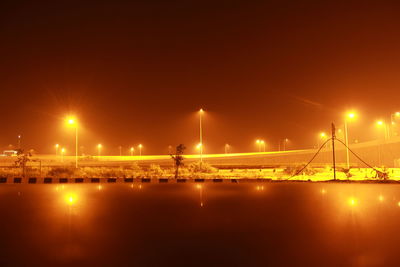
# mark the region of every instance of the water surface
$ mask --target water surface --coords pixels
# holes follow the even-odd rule
[[[188,183],[184,184],[92,184],[40,185],[0,185],[0,266],[193,266],[400,266],[400,257],[398,253],[400,238],[397,232],[400,220],[400,187],[394,185],[362,184],[285,183],[201,184]]]

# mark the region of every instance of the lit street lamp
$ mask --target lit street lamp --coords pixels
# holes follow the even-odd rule
[[[348,133],[348,121],[351,120],[355,119],[356,115],[354,112],[348,112],[346,116],[344,121],[345,135],[346,153],[347,168],[349,169],[350,167],[349,150]]]
[[[143,145],[141,144],[138,145],[139,151],[139,155],[142,156],[142,151]]]
[[[200,162],[202,162],[203,154],[203,141],[202,124],[202,119],[204,111],[203,109],[200,109],[199,114],[199,134],[200,144],[199,142],[200,146],[199,148],[200,154]]]
[[[57,158],[58,154],[59,144],[57,144],[55,146],[56,156]]]
[[[131,146],[130,151],[131,156],[133,156],[135,151],[134,147],[132,147]]]
[[[22,137],[20,133],[18,136],[18,149],[21,149],[21,139]]]
[[[62,148],[61,151],[61,162],[64,162],[64,155],[66,151],[65,148]]]
[[[230,146],[229,144],[225,144],[225,154],[228,154]]]
[[[263,140],[257,139],[256,142],[257,146],[258,144],[258,149],[260,153],[263,147],[263,149],[264,153],[265,151],[265,141]]]
[[[387,124],[384,122],[386,121],[380,120],[379,119],[376,123],[377,127],[385,129],[384,130],[384,139],[387,140],[388,138],[388,133]]]
[[[67,120],[67,124],[71,126],[75,127],[75,167],[78,168],[78,124],[75,118],[73,117],[68,117]]]
[[[101,156],[102,144],[98,144],[97,147],[98,153],[98,157],[100,157]]]

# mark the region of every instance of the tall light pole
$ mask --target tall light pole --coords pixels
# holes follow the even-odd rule
[[[139,151],[139,155],[142,156],[142,151],[143,145],[141,144],[138,145]]]
[[[383,127],[384,131],[384,140],[387,140],[388,138],[388,131],[386,122],[382,120],[378,120],[376,123],[377,126],[379,127]]]
[[[101,155],[102,144],[98,144],[97,147],[98,153],[98,157],[102,156]]]
[[[230,146],[229,144],[225,144],[225,154],[228,154]]]
[[[59,144],[56,144],[55,146],[56,158],[58,155]]]
[[[261,152],[261,140],[257,139],[256,142],[256,143],[258,147],[258,152]]]
[[[66,151],[65,148],[62,148],[61,151],[61,162],[64,162],[64,155]]]
[[[286,151],[286,146],[289,141],[288,137],[287,139],[286,137],[283,142],[283,151]]]
[[[18,149],[21,149],[21,139],[22,137],[20,133],[18,136]]]
[[[200,162],[204,161],[203,160],[203,141],[202,124],[202,119],[204,111],[205,110],[201,109],[199,111],[199,135],[200,143],[199,143],[200,145],[199,150],[200,148]]]
[[[349,120],[353,120],[356,116],[357,115],[353,112],[348,112],[346,116],[344,121],[345,135],[346,152],[346,156],[347,168],[350,169],[349,151],[348,133],[348,122]]]
[[[77,121],[74,117],[70,117],[67,119],[67,123],[71,126],[75,127],[75,167],[78,168],[78,125]]]
[[[134,147],[131,147],[130,150],[131,157],[132,156],[134,155],[134,151],[135,151]]]

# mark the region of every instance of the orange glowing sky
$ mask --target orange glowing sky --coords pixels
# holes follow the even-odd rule
[[[368,129],[374,121],[400,109],[398,93],[400,86],[400,28],[399,5],[393,1],[347,1],[342,3],[319,1],[297,1],[293,3],[278,1],[162,1],[149,0],[132,3],[125,1],[58,1],[45,3],[8,1],[0,3],[0,94],[2,105],[0,147],[16,143],[16,136],[21,133],[24,145],[44,153],[52,153],[55,142],[62,144],[71,150],[75,144],[71,134],[63,128],[62,121],[66,114],[75,113],[82,124],[81,143],[89,153],[95,153],[98,142],[104,144],[104,153],[117,154],[121,144],[127,152],[129,147],[143,143],[146,153],[166,153],[169,145],[184,143],[190,150],[198,141],[198,124],[196,112],[202,106],[206,111],[204,122],[204,142],[206,152],[223,152],[225,143],[229,143],[235,151],[256,150],[254,143],[255,138],[264,138],[270,147],[277,148],[278,140],[288,138],[294,142],[291,146],[300,148],[314,146],[319,131],[329,131],[329,124],[335,120],[339,126],[344,110],[355,108],[361,114],[352,132],[359,140],[369,140],[376,134]]]

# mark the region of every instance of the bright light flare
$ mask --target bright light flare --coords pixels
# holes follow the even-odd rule
[[[357,116],[355,112],[349,112],[346,114],[346,118],[351,120],[356,118],[356,116]]]
[[[75,126],[77,123],[77,121],[75,117],[71,116],[70,116],[66,118],[66,123],[71,126]]]
[[[321,132],[320,135],[321,138],[326,138],[327,136],[328,135],[324,132]]]
[[[77,202],[77,198],[76,194],[70,193],[66,195],[65,198],[66,203],[71,206],[75,204]]]
[[[384,121],[380,120],[379,119],[376,123],[377,126],[383,126],[385,124]]]
[[[383,195],[379,195],[378,200],[381,202],[385,201],[384,200],[384,196]]]
[[[352,197],[350,197],[347,201],[347,202],[349,206],[353,206],[353,207],[358,205],[358,200],[356,198]]]

